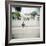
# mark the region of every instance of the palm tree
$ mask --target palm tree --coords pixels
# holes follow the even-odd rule
[[[19,21],[20,20],[20,16],[21,17],[19,12],[13,12],[11,13],[14,20],[16,17]]]

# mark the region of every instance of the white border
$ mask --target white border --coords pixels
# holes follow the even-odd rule
[[[15,5],[13,4],[18,5],[22,5],[33,6],[41,6],[40,11],[40,38],[29,38],[25,39],[27,38],[21,39],[12,39],[8,42],[10,43],[14,43],[23,42],[32,42],[43,41],[43,5],[38,5],[34,4],[36,5],[32,4],[34,5],[30,4],[32,5],[28,4],[24,4],[18,3],[20,4],[16,3],[11,3],[11,4]],[[8,5],[9,7],[9,23],[10,21],[10,4]],[[9,36],[10,34],[10,22],[9,24]],[[10,40],[10,35],[9,38]]]

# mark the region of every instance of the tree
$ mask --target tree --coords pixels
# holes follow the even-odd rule
[[[35,16],[36,14],[37,16],[37,12],[35,11],[34,11],[30,14],[33,16],[31,16],[34,20]]]
[[[12,16],[14,20],[15,18],[15,17],[20,20],[20,16],[21,17],[19,12],[12,12]]]

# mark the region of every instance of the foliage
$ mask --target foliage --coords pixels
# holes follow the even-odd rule
[[[20,16],[20,13],[18,12],[12,12],[11,14],[14,20],[15,17],[17,17],[18,20]]]

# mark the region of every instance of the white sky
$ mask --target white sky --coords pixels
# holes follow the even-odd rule
[[[39,10],[39,8],[35,8],[29,7],[21,7],[21,13],[28,14],[29,14],[34,11],[38,12],[38,15],[40,13]],[[13,6],[12,8],[12,12],[15,12],[15,8]]]
[[[22,8],[21,12],[24,13],[30,14],[31,12],[36,11],[38,12],[38,8],[32,8],[26,7],[22,7]]]

